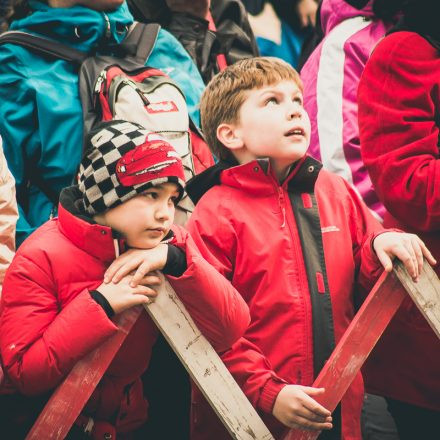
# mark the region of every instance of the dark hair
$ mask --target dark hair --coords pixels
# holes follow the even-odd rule
[[[374,0],[373,5],[373,11],[376,17],[384,21],[390,21],[395,17],[397,13],[401,12],[404,6],[407,2],[407,0]]]

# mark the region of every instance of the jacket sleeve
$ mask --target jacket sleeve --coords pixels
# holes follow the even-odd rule
[[[384,205],[395,218],[420,231],[434,231],[440,229],[440,166],[438,140],[439,136],[439,125],[438,120],[440,96],[440,84],[438,66],[440,61],[437,50],[432,47],[422,37],[412,33],[399,32],[388,36],[378,45],[366,66],[359,85],[359,124],[362,156],[376,190]]]
[[[5,273],[14,256],[15,248],[15,229],[18,215],[15,194],[15,182],[7,166],[5,157],[4,157],[0,139],[0,234],[1,238],[0,247],[0,294],[1,296],[2,285]]]
[[[16,235],[17,247],[38,227],[50,218],[51,213],[56,210],[54,202],[62,188],[71,185],[81,158],[82,134],[82,112],[77,86],[78,76],[73,66],[61,60],[51,63],[19,46],[10,44],[0,45],[0,134],[3,139],[3,145],[9,168],[16,181],[17,198],[20,202]],[[43,74],[46,70],[51,74],[47,77]],[[32,69],[32,63],[39,67]],[[56,76],[56,83],[52,80]],[[33,182],[29,182],[31,175]]]
[[[44,255],[39,256],[38,263],[18,253],[6,274],[3,292],[0,325],[0,351],[4,368],[12,382],[23,394],[34,395],[51,389],[61,382],[78,360],[97,347],[118,329],[110,320],[101,307],[91,297],[88,290],[84,289],[68,303],[63,304],[59,302],[55,284],[49,269],[50,263],[46,261]]]
[[[246,339],[246,333],[229,350],[222,354],[223,361],[254,407],[258,408],[270,414],[279,391],[287,384],[284,380],[278,377],[272,368],[268,360],[255,344]],[[204,203],[203,198],[196,207],[187,225],[190,234],[204,259],[229,280],[233,280],[235,245],[237,238],[231,224],[222,215],[221,209],[208,203]]]
[[[180,277],[167,276],[170,283],[184,303],[199,328],[218,352],[224,351],[230,348],[232,344],[244,334],[250,320],[248,307],[240,295],[228,280],[203,258],[189,234],[180,227],[180,233],[176,234],[180,239],[174,244],[186,253],[187,269]]]
[[[24,180],[24,156],[23,152],[27,143],[34,141],[36,128],[35,123],[36,108],[35,103],[35,94],[32,88],[26,83],[25,74],[25,67],[21,65],[19,58],[9,49],[10,45],[1,46],[0,65],[0,135],[2,136],[4,153],[7,159],[9,168],[15,179],[17,189],[21,190],[27,184]],[[22,207],[18,205],[19,211],[19,216],[17,224],[17,235],[21,235],[23,239],[35,230],[28,221]]]

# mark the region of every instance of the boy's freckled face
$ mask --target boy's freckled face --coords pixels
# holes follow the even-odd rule
[[[97,217],[97,221],[121,233],[125,238],[128,246],[133,248],[148,249],[153,248],[159,244],[168,233],[174,220],[175,206],[175,202],[179,197],[179,193],[177,185],[170,183],[166,183],[148,189],[143,193],[130,199],[122,204],[110,209],[104,213]]]
[[[240,120],[235,126],[235,135],[240,138],[248,154],[246,158],[250,160],[262,157],[269,157],[275,168],[281,169],[289,166],[294,162],[304,156],[310,141],[310,122],[307,114],[303,107],[303,99],[302,94],[295,82],[286,80],[273,85],[250,91],[240,110]]]

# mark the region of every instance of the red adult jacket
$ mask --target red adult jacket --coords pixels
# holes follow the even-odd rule
[[[35,395],[51,389],[60,383],[78,360],[116,332],[116,327],[103,310],[92,298],[89,292],[101,284],[105,270],[115,258],[115,247],[111,229],[88,221],[73,214],[76,188],[64,192],[59,209],[59,217],[48,222],[30,236],[20,248],[6,275],[1,305],[0,336],[0,347],[3,364],[7,375],[22,394]],[[243,334],[249,320],[248,308],[234,287],[201,257],[189,235],[183,228],[173,227],[175,234],[173,243],[185,251],[187,259],[187,270],[179,277],[167,277],[177,292],[200,329],[218,351],[224,351]],[[113,422],[120,433],[137,427],[147,419],[147,405],[142,395],[139,377],[147,368],[158,331],[147,314],[143,313],[122,346],[88,403],[85,412],[94,418]],[[123,413],[127,413],[123,419],[118,416]],[[111,418],[116,413],[116,421]]]
[[[359,281],[365,289],[370,289],[373,275],[380,272],[379,264],[371,247],[372,237],[383,229],[344,180],[323,170],[320,163],[307,156],[291,173],[280,187],[272,174],[267,161],[261,160],[222,170],[220,165],[197,176],[188,188],[189,195],[197,199],[200,195],[193,191],[212,186],[200,199],[187,226],[203,256],[230,280],[248,304],[251,314],[251,322],[245,335],[221,357],[253,405],[262,413],[263,419],[276,438],[280,438],[285,428],[271,414],[276,397],[286,383],[310,385],[354,316],[353,296],[355,282]],[[342,401],[343,439],[360,439],[360,414],[363,396],[363,383],[359,374]],[[228,437],[200,396],[195,391],[193,406],[192,439],[222,440]]]
[[[436,259],[440,261],[440,157],[439,153],[440,103],[440,52],[421,36],[415,33],[402,31],[391,34],[379,43],[365,69],[359,87],[359,116],[362,156],[376,190],[388,211],[384,219],[385,226],[395,226],[418,233],[433,253]],[[410,299],[407,299],[378,344],[370,359],[366,371],[366,382],[370,391],[396,399],[440,411],[440,342]],[[440,265],[436,269],[440,274]]]

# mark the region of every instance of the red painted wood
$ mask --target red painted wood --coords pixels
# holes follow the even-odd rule
[[[315,399],[330,411],[334,410],[342,398],[385,329],[401,304],[407,293],[403,286],[393,273],[384,273],[380,278],[370,293],[343,336],[313,384],[314,387],[325,387],[325,394]],[[315,440],[321,432],[311,431],[290,430],[283,440]]]
[[[136,321],[142,312],[146,313],[143,307],[136,307],[126,311],[115,318],[115,323],[119,328],[118,332],[107,340],[99,347],[78,362],[63,382],[54,392],[25,439],[28,440],[41,440],[64,439],[116,354]]]

